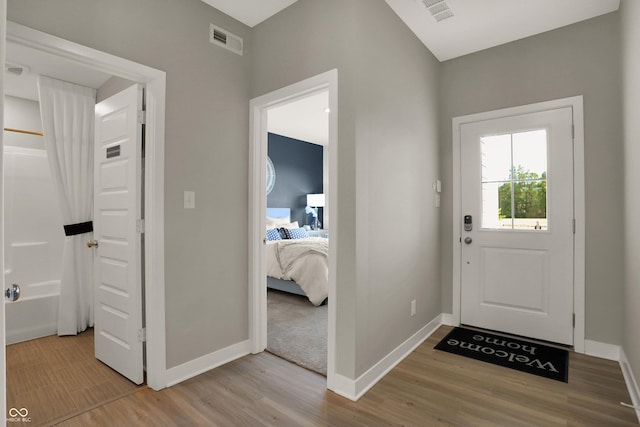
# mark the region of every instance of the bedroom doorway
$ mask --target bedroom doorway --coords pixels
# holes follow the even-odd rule
[[[327,376],[327,386],[331,389],[335,368],[335,260],[336,236],[328,236],[330,229],[335,229],[337,217],[336,177],[337,139],[337,70],[333,70],[251,100],[250,193],[250,288],[250,339],[253,353],[263,352],[268,346],[268,315],[272,314],[270,321],[280,323],[273,328],[278,341],[294,353],[311,362],[311,366],[288,357],[284,358]],[[321,255],[316,257],[316,264],[325,263],[324,272],[309,274],[314,267],[298,267],[292,262],[280,279],[294,279],[270,286],[279,290],[267,290],[267,260],[273,256],[266,233],[268,227],[270,237],[280,239],[283,232],[288,239],[284,243],[288,248],[305,240],[320,247],[312,249],[315,255],[324,252],[324,262]],[[299,312],[298,319],[306,323],[307,335],[322,332],[326,337],[325,351],[321,358],[305,356],[309,345],[300,345],[301,340],[292,337],[287,327],[292,311]],[[297,179],[291,165],[296,159],[284,159],[290,165],[278,167],[279,160],[270,158],[268,149],[270,137],[297,151],[303,151],[309,154],[296,154],[299,161],[307,164],[299,170],[315,169],[313,178],[301,175]],[[312,116],[303,112],[310,106],[317,109],[321,104],[321,110],[316,123],[310,127],[324,127],[324,143],[309,140],[314,137],[302,136],[299,124],[313,121]],[[280,197],[289,197],[288,201],[276,198],[267,203],[267,190],[278,192],[276,186],[280,183],[287,187],[287,181],[296,182],[298,188],[304,180],[309,181],[304,188],[284,190],[286,194],[280,193]],[[325,290],[307,283],[310,275],[312,280],[325,274]],[[285,158],[293,152],[283,148]],[[267,208],[281,208],[271,212],[267,216]],[[294,285],[298,290],[292,290],[288,285]],[[281,257],[288,257],[283,253],[277,253]],[[316,226],[316,216],[321,225]],[[309,158],[315,159],[312,163],[308,163]],[[318,315],[324,311],[324,318]],[[324,241],[324,250],[320,241]],[[275,277],[279,274],[268,274]]]
[[[328,164],[323,160],[328,149],[328,91],[324,90],[286,104],[269,109],[267,113],[267,194],[267,240],[264,247],[267,266],[267,351],[283,359],[325,376],[327,363],[328,267],[327,255],[329,230],[324,217],[324,182],[328,183]]]

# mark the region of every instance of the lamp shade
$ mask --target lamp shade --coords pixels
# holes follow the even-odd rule
[[[324,207],[325,205],[325,195],[323,194],[307,194],[307,205],[311,207]]]

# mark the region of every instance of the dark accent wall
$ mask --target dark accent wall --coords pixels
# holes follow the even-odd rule
[[[267,198],[267,206],[277,208],[291,208],[291,221],[298,221],[300,225],[311,224],[312,216],[305,213],[306,201],[306,194],[323,193],[323,147],[303,141],[275,134],[268,133],[268,154],[273,163],[276,176],[274,188]]]

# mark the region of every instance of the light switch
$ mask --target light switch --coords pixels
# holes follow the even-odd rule
[[[184,209],[194,209],[195,207],[195,192],[193,191],[184,191]]]

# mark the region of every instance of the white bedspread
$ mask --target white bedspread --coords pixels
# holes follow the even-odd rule
[[[310,301],[317,306],[321,304],[328,295],[328,264],[327,260],[328,248],[328,239],[320,238],[305,238],[300,239],[268,241],[266,253],[267,265],[267,275],[275,278],[295,281],[305,293]]]

